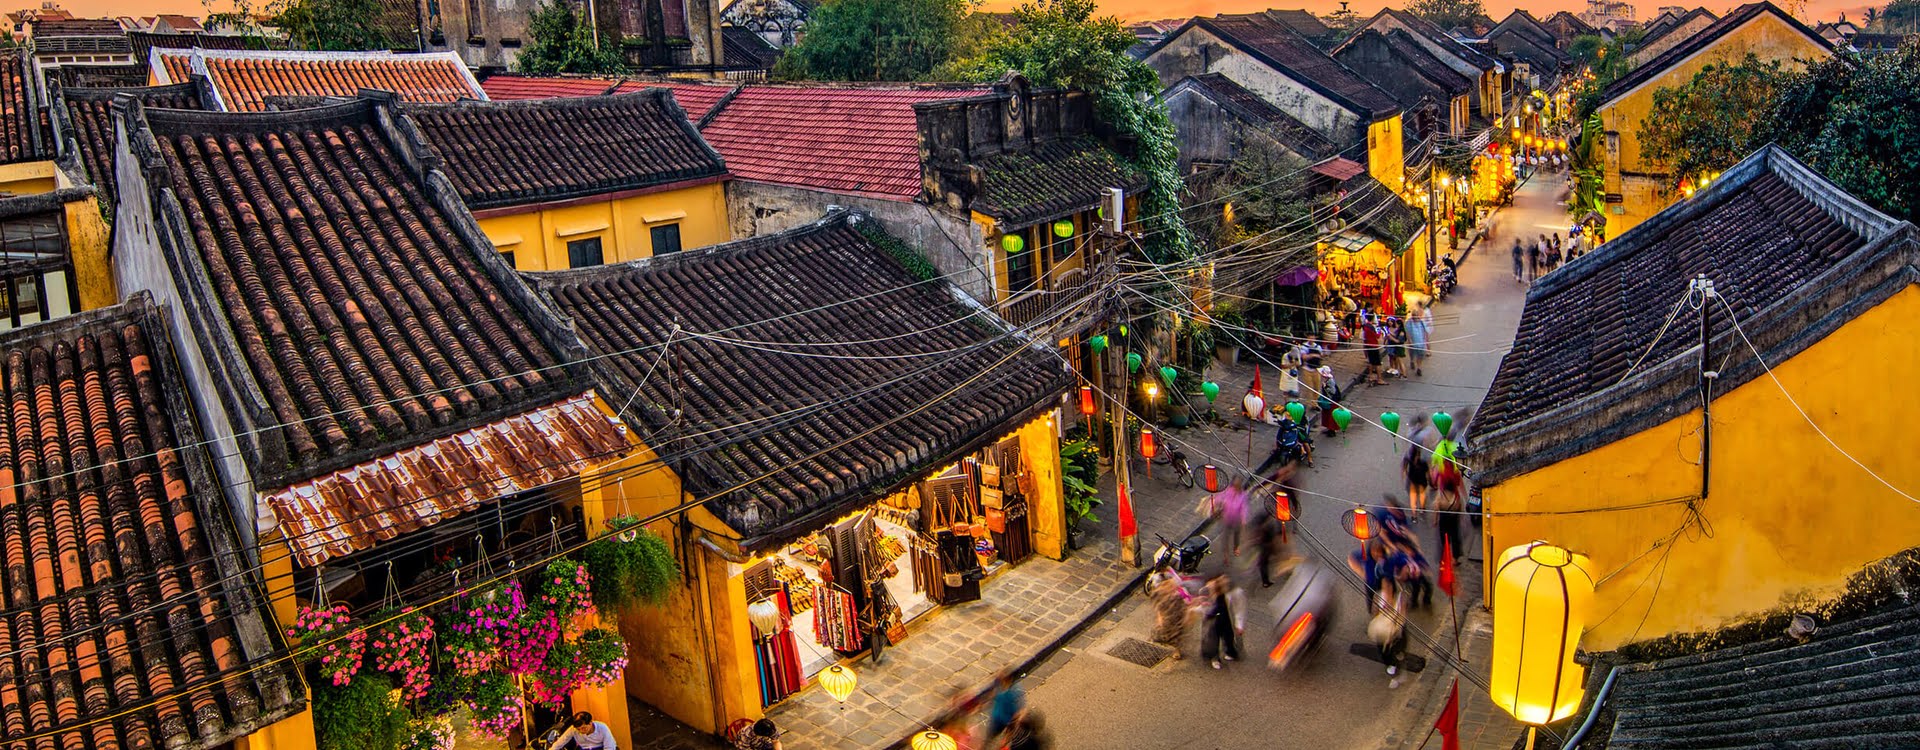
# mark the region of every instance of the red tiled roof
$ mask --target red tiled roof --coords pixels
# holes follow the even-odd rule
[[[703,136],[722,154],[735,178],[902,201],[911,200],[921,192],[921,163],[914,103],[966,97],[984,92],[986,88],[839,87],[765,85],[744,87],[702,130]]]
[[[1357,162],[1341,157],[1335,157],[1311,166],[1313,172],[1344,182],[1365,172],[1365,167]]]
[[[673,92],[675,99],[691,120],[697,123],[708,114],[731,92],[738,88],[738,84],[720,83],[701,83],[659,80],[625,80],[609,93],[624,94],[652,88],[665,88]]]
[[[38,160],[42,153],[39,142],[33,135],[33,124],[37,116],[26,86],[30,73],[26,70],[24,49],[0,50],[0,163],[11,163]]]
[[[586,389],[585,374],[563,364],[571,338],[480,237],[456,229],[458,202],[441,203],[428,193],[424,175],[412,171],[411,146],[392,139],[379,117],[380,100],[361,100],[286,112],[231,114],[143,108],[133,122],[140,140],[157,142],[159,163],[148,177],[150,189],[170,191],[181,211],[179,234],[162,233],[163,245],[197,261],[204,275],[177,280],[189,295],[207,295],[202,349],[233,350],[234,364],[252,380],[228,387],[227,402],[262,432],[247,454],[256,487],[266,492],[511,416]]]
[[[727,83],[703,83],[658,79],[639,79],[557,76],[493,75],[482,81],[481,85],[490,99],[498,101],[592,96],[633,93],[652,88],[666,88],[674,93],[676,100],[691,120],[697,122],[739,84]]]
[[[594,404],[589,394],[449,436],[273,492],[265,497],[294,553],[303,565],[314,566],[471,511],[492,499],[554,483],[579,474],[589,463],[617,454],[629,444],[623,434]]]
[[[30,747],[110,749],[225,746],[238,735],[297,712],[302,698],[282,642],[263,621],[266,604],[244,567],[214,474],[192,426],[192,405],[181,385],[165,324],[144,294],[130,303],[15,330],[0,338],[0,381],[11,418],[0,420],[0,534],[5,540],[6,584],[0,631],[0,726],[12,746],[29,747],[20,737],[45,735]]]
[[[158,49],[153,53],[157,83],[187,82],[197,59],[204,60],[205,70],[219,100],[218,107],[225,111],[265,111],[270,97],[350,97],[363,87],[396,92],[407,102],[449,102],[464,99],[483,99],[487,96],[455,53],[404,54],[240,51]]]

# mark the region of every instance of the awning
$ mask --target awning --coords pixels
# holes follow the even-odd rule
[[[1362,250],[1377,240],[1372,237],[1350,230],[1343,230],[1329,237],[1326,242],[1334,249],[1352,253]]]
[[[1318,277],[1318,269],[1311,266],[1298,266],[1282,272],[1276,276],[1273,283],[1280,286],[1297,286],[1315,281]]]

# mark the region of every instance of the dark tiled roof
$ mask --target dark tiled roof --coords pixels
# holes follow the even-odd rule
[[[1849,43],[1857,50],[1864,52],[1879,52],[1895,50],[1906,40],[1914,37],[1909,35],[1878,33],[1867,33],[1863,32],[1855,34],[1849,39]]]
[[[1701,747],[1761,750],[1776,748],[1867,748],[1920,747],[1920,608],[1902,604],[1882,612],[1820,627],[1807,642],[1781,638],[1630,666],[1620,670],[1608,702],[1614,720],[1603,747],[1615,749]]]
[[[1537,45],[1553,48],[1557,41],[1555,35],[1524,9],[1515,9],[1504,19],[1487,32],[1487,36],[1491,37],[1506,31],[1518,32],[1525,35]]]
[[[1549,77],[1556,73],[1560,67],[1570,61],[1570,57],[1551,45],[1538,44],[1531,35],[1515,31],[1504,31],[1491,36],[1488,43],[1502,54],[1528,64],[1534,73]]]
[[[1429,81],[1456,96],[1470,94],[1473,90],[1476,82],[1457,72],[1416,42],[1410,33],[1395,28],[1385,35],[1394,52],[1409,64],[1410,68]]]
[[[1339,208],[1334,217],[1350,219],[1355,228],[1379,240],[1396,253],[1405,249],[1423,226],[1424,220],[1420,212],[1409,205],[1390,189],[1371,176],[1363,174],[1344,181],[1341,187],[1348,196],[1338,202]]]
[[[958,288],[919,281],[862,231],[877,231],[869,219],[857,228],[845,214],[832,214],[820,222],[793,231],[619,265],[534,275],[536,282],[576,323],[590,347],[600,352],[629,352],[595,364],[610,388],[624,393],[643,380],[636,402],[642,410],[682,409],[682,423],[696,427],[680,449],[715,447],[720,439],[740,442],[697,456],[684,479],[695,494],[710,495],[751,481],[752,485],[714,500],[707,506],[756,548],[777,545],[830,521],[848,509],[912,482],[1047,407],[1072,383],[1056,358],[1005,332],[995,317],[963,302]],[[659,354],[633,350],[667,341],[675,324],[684,331],[674,338],[671,367],[678,379],[643,376]],[[713,429],[780,416],[759,429]],[[746,344],[690,336],[686,333],[717,333]]]
[[[1498,61],[1460,42],[1438,26],[1411,13],[1393,8],[1385,8],[1378,15],[1390,16],[1412,31],[1468,64],[1483,71],[1493,70],[1501,65]]]
[[[1268,9],[1265,14],[1285,25],[1294,32],[1310,39],[1319,39],[1328,35],[1331,31],[1319,18],[1312,13],[1302,9],[1283,10],[1279,9]]]
[[[1263,128],[1263,133],[1304,158],[1315,159],[1331,156],[1339,151],[1339,146],[1314,129],[1222,74],[1210,73],[1185,79],[1174,86],[1188,85],[1199,91],[1237,117],[1249,123]]]
[[[260,455],[249,455],[257,488],[265,491],[505,417],[580,391],[587,383],[562,362],[553,322],[484,241],[451,195],[435,200],[424,177],[408,166],[411,146],[391,141],[376,115],[381,103],[365,100],[289,112],[234,114],[147,109],[135,122],[136,135],[158,142],[147,177],[153,190],[169,190],[180,203],[186,245],[172,262],[202,269],[204,276],[176,275],[185,295],[213,295],[208,346],[229,343],[255,386],[229,394],[229,410],[263,401],[268,412],[248,416],[267,427],[258,438]]]
[[[974,165],[982,171],[982,187],[971,208],[994,218],[1006,227],[1018,227],[1053,219],[1098,205],[1109,187],[1139,188],[1145,184],[1145,175],[1099,141],[1086,135],[1044,141],[1027,150],[1006,152],[976,159]]]
[[[1240,47],[1269,65],[1369,121],[1384,119],[1399,112],[1399,106],[1392,96],[1379,89],[1335,60],[1283,24],[1261,13],[1195,19],[1195,23],[1228,42]]]
[[[51,81],[58,81],[61,85],[70,87],[101,88],[135,87],[144,86],[148,79],[147,66],[139,63],[119,64],[66,64],[44,71]]]
[[[1363,29],[1332,51],[1335,58],[1382,89],[1396,96],[1405,108],[1416,108],[1423,98],[1428,98],[1445,113],[1451,99],[1472,92],[1473,84],[1417,44],[1407,32],[1395,28],[1384,34],[1376,29]],[[1415,128],[1408,127],[1405,134],[1411,137]]]
[[[161,49],[152,56],[156,81],[163,83],[187,82],[195,70],[194,59],[204,59],[205,71],[223,111],[262,111],[268,108],[269,97],[351,97],[363,88],[393,91],[409,102],[443,102],[486,98],[475,79],[455,53],[394,54],[359,52],[289,52]]]
[[[1709,25],[1718,18],[1704,7],[1692,9],[1686,14],[1674,17],[1664,22],[1657,28],[1649,27],[1646,33],[1636,45],[1635,50],[1645,49],[1658,43],[1664,38],[1682,28],[1695,19],[1705,18]]]
[[[195,110],[202,109],[196,85],[187,83],[167,86],[119,88],[74,88],[62,87],[58,89],[66,137],[70,147],[74,148],[90,182],[99,190],[102,197],[109,205],[113,205],[116,183],[113,168],[115,141],[115,128],[112,106],[113,98],[122,94],[135,97],[148,107]]]
[[[922,178],[919,134],[914,103],[969,97],[984,92],[986,87],[911,87],[901,86],[751,85],[739,90],[701,129],[703,136],[721,153],[735,178],[906,202],[922,194]]]
[[[770,70],[781,55],[781,50],[769,43],[757,33],[747,28],[732,26],[722,26],[724,61],[729,67],[737,66],[754,69]]]
[[[1792,16],[1770,2],[1759,2],[1741,6],[1695,34],[1635,68],[1607,87],[1603,93],[1603,102],[1609,102],[1661,74],[1671,67],[1716,43],[1732,31],[1765,14],[1771,14],[1798,31],[1823,50],[1832,48],[1828,42]]]
[[[54,37],[85,36],[125,36],[125,31],[116,20],[108,19],[53,19],[33,22],[30,35],[36,39]]]
[[[1862,266],[1856,252],[1894,234],[1897,223],[1843,192],[1771,145],[1721,175],[1708,189],[1672,206],[1531,287],[1512,349],[1506,354],[1469,434],[1470,448],[1480,456],[1477,479],[1485,486],[1542,464],[1604,445],[1645,420],[1655,424],[1696,407],[1692,364],[1670,379],[1661,368],[1697,345],[1697,337],[1671,332],[1655,341],[1663,321],[1696,274],[1705,274],[1742,317],[1757,346],[1767,347],[1767,336],[1796,336],[1823,323],[1790,321],[1763,331],[1763,322],[1801,308],[1827,310],[1841,303],[1804,301],[1829,287],[1813,282],[1844,264]],[[1716,390],[1727,393],[1757,374],[1749,358],[1737,357],[1717,381]],[[1671,403],[1666,402],[1670,380],[1685,381]],[[1851,305],[1863,297],[1854,290],[1837,287]],[[1776,364],[1793,352],[1769,354]]]
[[[1562,10],[1556,13],[1543,22],[1546,27],[1558,35],[1563,35],[1569,40],[1575,36],[1597,34],[1596,29],[1571,12]]]
[[[135,61],[144,67],[148,63],[150,50],[154,48],[173,49],[256,50],[267,48],[265,39],[247,36],[197,33],[181,33],[169,34],[135,31],[127,34],[132,45]]]
[[[469,102],[441,105],[412,105],[405,108],[444,163],[444,169],[469,207],[479,209],[562,200],[706,178],[717,179],[726,173],[719,155],[705,144],[667,89],[654,89],[636,94],[507,102]]]
[[[26,66],[24,50],[16,49],[0,50],[0,163],[11,163],[40,160],[43,153],[42,138],[35,136],[35,129],[40,123],[37,108],[27,88],[31,75]]]
[[[0,627],[0,715],[7,737],[46,736],[41,746],[101,750],[172,747],[218,747],[299,710],[302,694],[283,644],[265,620],[266,605],[255,578],[243,568],[224,499],[192,423],[192,406],[175,366],[167,325],[143,295],[131,302],[0,335],[0,374],[12,418],[0,421],[0,474],[11,484],[0,498],[0,531],[6,538],[7,591]]]

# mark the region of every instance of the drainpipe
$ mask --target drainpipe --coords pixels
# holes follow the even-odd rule
[[[1592,727],[1604,702],[1608,696],[1618,674],[1621,670],[1621,666],[1615,665],[1610,670],[1600,690],[1595,696],[1592,706],[1587,716],[1578,729],[1565,741],[1561,745],[1562,750],[1570,750],[1577,748],[1578,744]]]

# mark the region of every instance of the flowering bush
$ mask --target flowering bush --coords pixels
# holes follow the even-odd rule
[[[599,686],[608,684],[621,675],[628,662],[627,645],[617,631],[602,627],[588,630],[577,639],[579,658],[579,686]]]
[[[592,613],[594,609],[590,573],[585,566],[569,558],[562,557],[553,561],[546,570],[546,579],[541,592],[541,603],[564,623],[583,613]]]
[[[399,750],[454,750],[455,735],[451,718],[446,716],[433,716],[411,721],[407,727],[408,735],[406,741],[401,744]]]
[[[511,676],[498,672],[488,672],[477,676],[470,681],[465,701],[470,712],[470,725],[474,732],[484,737],[503,740],[521,723],[524,706],[524,697]]]
[[[541,670],[530,678],[532,697],[537,702],[563,709],[571,694],[583,687],[607,685],[621,674],[627,663],[626,645],[617,632],[608,628],[599,627],[586,630],[577,638],[557,644],[550,652]]]
[[[456,677],[471,677],[492,668],[499,660],[499,648],[491,630],[480,626],[476,608],[456,605],[442,613],[438,635],[442,652],[446,655],[448,666]]]
[[[323,609],[303,605],[298,614],[295,623],[287,632],[287,637],[300,640],[303,645],[317,648],[320,674],[336,686],[344,686],[350,683],[360,667],[367,636],[364,629],[353,626],[349,608],[343,604]]]
[[[404,698],[412,699],[424,697],[431,683],[430,669],[432,664],[430,644],[434,636],[433,620],[427,613],[410,607],[401,611],[397,618],[390,612],[374,618],[387,622],[375,630],[371,638],[371,650],[375,668],[399,675]]]

